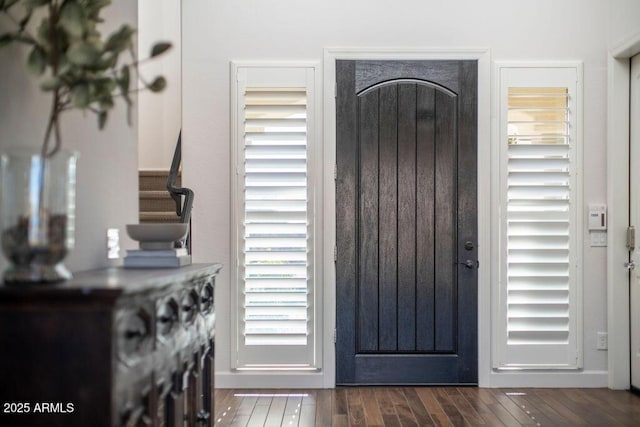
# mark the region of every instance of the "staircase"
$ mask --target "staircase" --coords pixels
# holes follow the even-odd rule
[[[180,222],[180,218],[176,213],[176,206],[167,189],[167,179],[169,174],[169,170],[147,170],[143,171],[139,171],[139,223],[169,223]],[[176,185],[181,186],[181,174],[178,172]]]

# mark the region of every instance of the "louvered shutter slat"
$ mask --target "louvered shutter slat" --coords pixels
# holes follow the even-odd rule
[[[287,291],[300,292],[306,291],[306,279],[289,278],[283,279],[257,278],[246,279],[245,286],[245,291],[252,291],[256,292],[260,291],[269,292],[274,292],[278,293]]]
[[[525,262],[534,263],[541,262],[539,263],[552,262],[569,262],[569,253],[568,249],[533,249],[529,248],[525,249],[517,249],[513,248],[508,251],[508,258],[510,262]]]
[[[246,213],[274,213],[283,212],[281,213],[291,212],[304,213],[306,218],[306,200],[288,201],[280,201],[276,204],[271,201],[253,200],[255,201],[247,201],[245,204]]]
[[[264,224],[293,223],[306,223],[306,212],[288,211],[261,211],[251,210],[253,211],[246,210],[245,224],[258,223]]]
[[[284,119],[276,118],[272,119],[266,118],[261,119],[247,119],[245,122],[245,132],[263,132],[265,133],[274,132],[280,133],[283,132],[303,132],[306,128],[306,119]]]
[[[285,173],[306,173],[306,161],[303,159],[247,159],[245,165],[245,173],[249,174],[254,173],[273,173],[279,175]]]
[[[253,145],[245,147],[245,159],[250,160],[256,159],[257,160],[264,159],[262,160],[277,159],[299,159],[306,160],[306,146],[302,145],[268,145]]]
[[[262,145],[306,145],[306,132],[271,132],[267,133],[263,132],[249,132],[245,130],[245,146]]]
[[[296,201],[294,200],[306,201],[306,187],[290,186],[271,186],[273,187],[259,186],[253,187],[251,186],[247,186],[246,191],[246,200],[269,201]]]

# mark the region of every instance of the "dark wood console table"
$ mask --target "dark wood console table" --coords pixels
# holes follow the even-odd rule
[[[51,286],[0,286],[0,426],[64,426],[95,427],[134,426],[171,426],[192,427],[213,425],[214,348],[215,320],[214,300],[215,278],[221,264],[196,264],[184,268],[137,270],[111,268],[77,273],[71,281]]]

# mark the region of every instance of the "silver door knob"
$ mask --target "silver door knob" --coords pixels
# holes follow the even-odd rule
[[[636,265],[634,260],[630,260],[632,261],[626,262],[624,263],[624,267],[628,269],[629,270],[634,270]]]

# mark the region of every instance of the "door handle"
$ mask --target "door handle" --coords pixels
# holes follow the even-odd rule
[[[624,263],[624,267],[628,269],[629,270],[634,270],[636,265],[634,260],[630,260],[632,261],[626,262]]]
[[[475,264],[472,260],[468,259],[467,260],[463,262],[459,262],[458,264],[462,265],[469,269],[475,268],[474,267]]]

